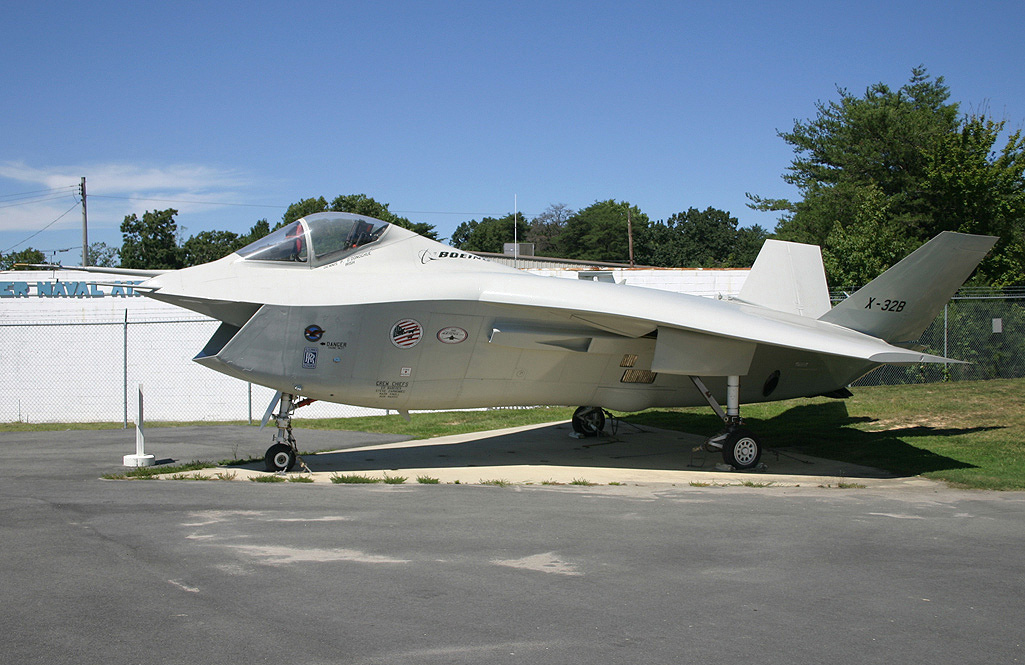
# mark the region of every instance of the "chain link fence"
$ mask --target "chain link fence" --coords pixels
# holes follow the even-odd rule
[[[0,422],[119,422],[126,426],[136,418],[138,385],[143,384],[146,420],[181,421],[259,421],[274,396],[273,390],[234,379],[191,362],[191,358],[205,345],[220,323],[204,317],[158,318],[130,321],[127,312],[123,321],[64,322],[58,323],[0,323],[0,364],[3,368],[3,378],[0,382]],[[345,417],[384,414],[384,410],[321,402],[303,408],[303,418]]]
[[[985,288],[963,288],[947,305],[918,341],[918,346],[928,353],[966,362],[951,364],[888,365],[877,368],[854,382],[854,386],[893,385],[954,381],[1025,377],[1025,288],[1000,290]],[[846,294],[834,293],[833,302],[842,300]]]

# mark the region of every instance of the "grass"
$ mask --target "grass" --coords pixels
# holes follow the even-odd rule
[[[282,483],[288,480],[284,477],[279,475],[273,474],[275,475],[268,475],[254,476],[249,478],[250,481],[258,483]]]
[[[131,479],[152,479],[159,475],[170,474],[173,476],[184,476],[188,472],[209,468],[211,465],[206,462],[193,461],[188,463],[175,465],[160,465],[145,467],[139,467],[123,472],[104,474],[101,477],[105,479],[120,480]]]
[[[743,406],[746,426],[763,437],[765,446],[884,469],[902,476],[921,476],[946,482],[956,487],[1003,490],[1025,490],[1025,379],[853,388],[854,396],[847,400],[816,398]],[[623,418],[628,422],[696,433],[713,432],[721,426],[715,417],[706,414],[707,409],[651,410]]]
[[[383,482],[383,479],[372,477],[360,474],[339,474],[335,473],[330,478],[331,482],[337,484],[373,484]]]

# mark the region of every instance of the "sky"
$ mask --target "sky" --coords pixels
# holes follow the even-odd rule
[[[704,2],[533,2],[318,2],[40,2],[6,6],[0,35],[0,254],[34,247],[69,266],[81,261],[82,214],[76,193],[81,177],[87,177],[88,240],[119,247],[124,216],[175,207],[183,239],[207,229],[246,233],[259,218],[277,223],[289,204],[310,197],[365,193],[411,221],[432,223],[444,239],[462,222],[517,211],[528,218],[559,202],[577,210],[603,200],[629,201],[654,221],[694,207],[726,209],[745,226],[775,227],[775,215],[746,208],[746,193],[793,199],[798,193],[781,179],[794,154],[777,133],[815,115],[815,102],[837,99],[838,86],[859,95],[876,81],[900,88],[918,64],[944,79],[963,112],[983,111],[1017,129],[1025,123],[1024,2],[1014,1]]]

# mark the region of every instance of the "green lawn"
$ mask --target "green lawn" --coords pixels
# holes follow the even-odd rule
[[[1025,380],[994,380],[990,381],[854,388],[854,397],[847,400],[816,398],[743,406],[742,411],[749,429],[763,436],[765,445],[885,469],[901,475],[920,475],[968,488],[1012,490],[1025,490]],[[626,416],[627,421],[698,433],[713,432],[719,427],[717,419],[702,409],[657,410]]]

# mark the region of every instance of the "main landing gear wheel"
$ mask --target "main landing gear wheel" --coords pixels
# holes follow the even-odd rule
[[[742,428],[735,428],[725,433],[725,437],[722,441],[722,455],[725,463],[732,466],[738,470],[748,470],[756,467],[761,457],[762,447],[760,443],[749,430]]]
[[[265,467],[267,471],[276,472],[284,472],[291,471],[295,465],[297,460],[297,456],[295,451],[290,445],[283,443],[276,443],[267,450],[265,456]]]
[[[572,426],[574,431],[582,436],[589,437],[597,436],[605,427],[606,419],[602,407],[583,406],[576,409],[572,418]]]

